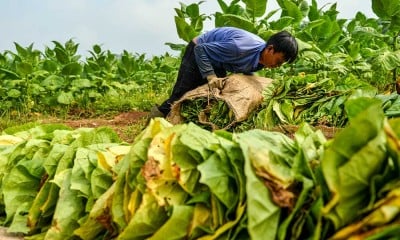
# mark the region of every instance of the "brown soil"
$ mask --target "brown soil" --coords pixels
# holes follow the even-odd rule
[[[115,116],[108,118],[101,117],[97,118],[92,118],[66,119],[68,120],[54,118],[42,119],[41,122],[46,123],[62,123],[73,128],[88,127],[95,128],[105,126],[112,128],[119,135],[121,139],[127,142],[131,143],[136,134],[140,133],[145,126],[147,119],[148,112],[132,111],[134,112],[129,112],[121,113]]]
[[[128,126],[134,124],[143,123],[146,118],[148,114],[148,112],[125,112],[113,117],[112,119],[96,118],[85,119],[71,120],[66,120],[64,123],[69,126],[76,128],[81,127],[91,127],[108,126],[117,128],[122,127]]]

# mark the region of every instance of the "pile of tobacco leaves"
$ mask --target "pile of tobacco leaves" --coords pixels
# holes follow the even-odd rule
[[[2,224],[11,232],[23,233],[27,239],[260,239],[395,239],[400,233],[400,120],[395,118],[388,119],[382,110],[382,101],[374,97],[358,97],[346,101],[345,107],[348,123],[334,138],[327,140],[321,132],[304,123],[300,125],[293,139],[279,132],[256,129],[234,133],[224,130],[208,131],[193,123],[173,125],[161,118],[153,119],[131,145],[121,142],[116,134],[108,128],[87,128],[71,129],[61,125],[29,124],[4,130],[0,138],[0,188],[1,194],[0,205]]]
[[[306,122],[313,126],[322,126],[343,128],[348,122],[348,117],[345,110],[345,103],[349,100],[360,97],[371,97],[381,100],[385,116],[392,117],[400,116],[400,99],[398,94],[385,95],[381,94],[377,94],[376,88],[350,75],[347,78],[336,80],[316,74],[302,74],[298,76],[284,77],[275,81],[263,91],[264,100],[262,104],[250,114],[246,120],[230,125],[235,120],[234,115],[227,103],[222,100],[199,98],[182,102],[181,115],[186,123],[192,122],[208,130],[212,130],[211,125],[199,120],[203,117],[207,116],[208,121],[215,125],[217,129],[223,129],[235,132],[240,132],[257,128],[260,129],[270,130],[279,126],[292,125],[298,125]]]

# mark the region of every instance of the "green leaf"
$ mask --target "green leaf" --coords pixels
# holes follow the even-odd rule
[[[74,230],[78,228],[79,224],[78,222],[84,214],[85,209],[83,199],[79,195],[78,191],[73,190],[70,188],[71,184],[71,169],[67,169],[58,175],[59,179],[60,188],[59,199],[58,199],[53,218],[52,224],[49,230],[47,231],[45,239],[51,239],[58,240],[71,239],[73,235]]]
[[[372,98],[360,97],[355,98],[357,99],[350,99],[346,102],[345,107],[346,112],[349,119],[352,119],[356,117],[364,111],[369,107],[375,104],[380,104],[381,102],[380,100]]]
[[[189,16],[191,18],[195,18],[199,17],[200,13],[199,8],[199,4],[195,3],[191,4],[186,7],[186,12]]]
[[[376,66],[385,70],[385,71],[389,71],[399,67],[400,65],[400,50],[394,51],[394,52],[387,50],[382,50],[381,49],[380,54],[375,60],[377,64]]]
[[[122,239],[139,240],[146,239],[151,236],[160,229],[164,223],[168,220],[168,216],[166,211],[164,207],[158,205],[157,201],[151,194],[145,193],[143,197],[139,207],[131,218],[126,228],[119,234],[118,238]]]
[[[5,75],[6,76],[2,78],[16,79],[20,79],[20,75],[19,77],[18,73],[12,71],[8,69],[2,68],[0,68],[0,73],[4,73]]]
[[[49,147],[48,141],[36,139],[30,139],[24,146],[23,151],[14,153],[14,156],[22,160],[18,161],[4,177],[2,185],[2,192],[4,195],[4,203],[6,207],[7,219],[8,221],[17,216],[11,225],[11,231],[24,229],[27,234],[26,229],[27,215],[17,211],[22,210],[27,212],[32,204],[39,190],[38,187],[42,176],[44,172],[43,163],[47,151]],[[25,219],[25,223],[21,220]]]
[[[52,60],[46,59],[43,63],[43,69],[49,72],[53,73],[53,72],[57,71],[58,67],[58,66],[57,62],[56,62]]]
[[[215,153],[203,163],[199,164],[197,168],[198,168],[201,174],[200,182],[208,186],[213,194],[230,210],[234,209],[238,202],[238,196],[237,192],[238,188],[235,183],[235,179],[231,175],[232,171],[227,160],[225,155],[225,161],[221,158]]]
[[[190,42],[193,38],[197,36],[197,32],[186,22],[184,18],[180,18],[176,16],[175,17],[175,22],[178,35],[181,39],[187,42]]]
[[[234,140],[239,143],[245,158],[246,191],[247,197],[247,215],[250,216],[248,220],[248,230],[252,239],[256,239],[261,236],[266,239],[274,239],[276,238],[281,210],[272,200],[272,192],[267,188],[262,180],[255,173],[261,171],[271,174],[277,183],[287,186],[293,179],[288,164],[292,161],[294,154],[294,148],[293,141],[281,133],[273,132],[267,132],[259,130],[252,130],[235,135]]]
[[[81,239],[86,240],[96,239],[96,236],[103,231],[106,231],[104,225],[97,220],[102,219],[111,219],[112,217],[109,211],[105,210],[110,207],[110,202],[112,201],[113,195],[115,192],[115,184],[112,184],[102,196],[97,199],[92,209],[90,209],[89,215],[86,219],[73,233],[81,238]]]
[[[146,239],[153,240],[164,240],[167,235],[168,239],[175,240],[185,239],[188,235],[188,230],[193,221],[194,207],[190,206],[182,205],[174,205],[172,209],[172,214],[169,218],[154,235]]]
[[[71,82],[71,86],[74,87],[78,88],[76,89],[91,88],[92,86],[92,82],[88,79],[84,78],[86,79],[76,79]]]
[[[15,98],[19,98],[21,96],[21,92],[19,90],[15,89],[10,89],[7,94],[8,97]]]
[[[337,31],[333,33],[332,33],[328,38],[323,41],[320,45],[321,50],[326,50],[326,51],[336,45],[342,34],[342,31]]]
[[[62,93],[61,91],[57,97],[58,104],[59,103],[67,105],[72,104],[74,101],[74,97],[72,93],[73,92],[66,92],[62,91]]]
[[[66,65],[62,68],[61,73],[66,76],[74,75],[78,75],[82,73],[83,68],[82,67],[79,63],[75,62],[73,62]]]
[[[55,52],[57,60],[62,64],[66,64],[70,62],[69,56],[65,49],[63,48],[61,44],[57,43],[57,47],[54,48],[54,52]],[[54,40],[53,43],[56,43]]]
[[[250,14],[253,18],[261,17],[265,14],[266,10],[267,0],[242,0],[242,2],[244,2],[246,6],[246,11],[250,13]]]
[[[20,62],[16,63],[16,70],[18,74],[25,76],[32,73],[33,72],[33,68],[31,64],[26,62]]]
[[[284,16],[275,21],[271,21],[270,24],[271,28],[277,30],[281,30],[289,26],[293,23],[294,19],[292,17],[288,16]]]
[[[28,49],[28,48],[26,49],[22,47],[22,46],[15,42],[14,43],[14,44],[18,54],[19,55],[23,58],[27,58],[29,54]]]
[[[100,54],[101,52],[101,47],[100,46],[96,44],[96,45],[93,46],[93,50],[96,54]]]
[[[49,90],[54,91],[63,87],[64,85],[64,78],[57,75],[51,75],[49,76],[41,82],[41,86],[42,86]]]
[[[397,0],[372,0],[372,9],[375,14],[379,17],[385,19],[389,19],[394,16],[396,15],[400,15],[400,2]]]
[[[300,23],[303,18],[303,13],[301,10],[294,2],[290,1],[284,1],[285,8],[287,13],[287,16],[289,16],[293,18],[295,23]]]
[[[369,204],[369,190],[373,175],[378,174],[387,163],[385,146],[386,142],[383,130],[383,120],[384,118],[380,103],[376,102],[367,107],[356,116],[350,119],[350,125],[337,134],[335,138],[323,156],[321,164],[324,177],[331,193],[330,200],[325,206],[323,212],[326,217],[332,220],[336,229],[347,224],[356,218],[361,213],[353,209],[363,210]],[[363,99],[358,99],[354,101],[363,101]]]
[[[223,21],[225,26],[226,25],[241,28],[253,33],[257,33],[257,29],[255,27],[254,23],[245,17],[232,14],[223,14],[221,17],[221,21]]]

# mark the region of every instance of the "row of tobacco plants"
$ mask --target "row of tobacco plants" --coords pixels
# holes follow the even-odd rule
[[[65,114],[74,110],[103,114],[110,111],[126,111],[130,109],[148,109],[153,103],[157,95],[167,94],[166,88],[175,78],[177,66],[179,63],[177,58],[172,56],[167,53],[162,56],[155,56],[150,59],[144,54],[134,54],[124,51],[120,54],[115,54],[103,49],[98,45],[94,45],[89,52],[89,57],[84,58],[77,54],[79,44],[70,40],[63,44],[53,40],[54,47],[45,47],[44,53],[34,48],[32,43],[27,48],[15,43],[16,52],[6,51],[0,55],[0,115],[5,115],[16,112],[21,113],[39,112],[53,114]]]

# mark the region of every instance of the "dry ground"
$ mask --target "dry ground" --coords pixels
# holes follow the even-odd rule
[[[39,120],[43,123],[62,123],[73,128],[88,127],[94,128],[98,127],[105,126],[112,128],[119,135],[121,139],[127,142],[132,143],[134,138],[145,126],[147,118],[148,112],[133,111],[131,112],[127,112],[121,113],[113,117],[109,118],[89,118],[69,119],[65,120],[63,119],[51,118]]]

